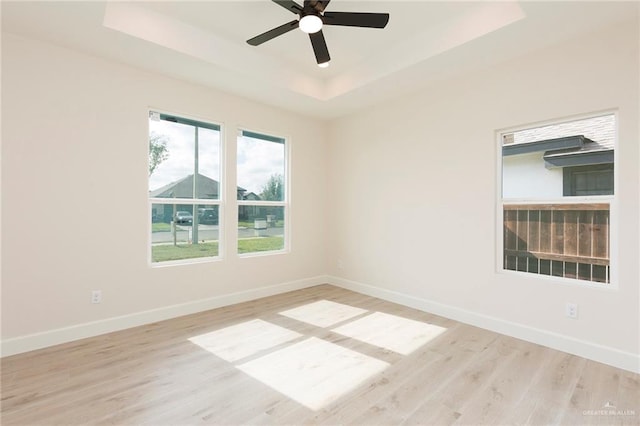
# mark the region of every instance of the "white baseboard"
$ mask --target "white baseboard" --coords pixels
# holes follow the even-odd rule
[[[628,352],[563,335],[545,330],[535,328],[443,304],[412,296],[402,293],[365,284],[333,276],[327,277],[328,283],[339,287],[427,312],[492,331],[555,349],[640,374],[640,355]]]
[[[640,355],[605,346],[544,330],[531,327],[405,294],[333,276],[318,276],[311,278],[293,281],[171,306],[43,332],[4,340],[0,344],[0,355],[4,357],[142,325],[205,311],[221,307],[327,283],[353,291],[413,308],[538,344],[637,373],[640,373]]]
[[[200,312],[283,293],[327,283],[328,276],[319,276],[310,278],[283,283],[214,297],[205,299],[141,312],[47,331],[3,340],[0,345],[0,356],[4,357],[95,336],[160,321]]]

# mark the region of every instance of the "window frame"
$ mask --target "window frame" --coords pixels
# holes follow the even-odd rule
[[[218,149],[219,155],[218,199],[210,199],[195,198],[196,193],[192,198],[174,198],[150,197],[149,178],[147,176],[147,201],[148,205],[147,220],[147,235],[148,239],[147,248],[148,263],[150,267],[156,268],[223,261],[225,253],[225,239],[224,207],[226,203],[226,149],[224,125],[220,122],[204,118],[197,118],[189,114],[173,113],[163,109],[148,107],[147,112],[147,141],[151,131],[149,123],[153,113],[159,114],[159,119],[173,118],[177,120],[165,120],[179,123],[219,131],[219,145]],[[193,258],[158,262],[153,262],[152,229],[153,222],[152,215],[154,204],[172,205],[191,205],[194,218],[199,206],[218,206],[218,256],[197,257]],[[147,168],[149,166],[147,156]],[[147,146],[148,155],[149,151]]]
[[[496,162],[496,206],[495,213],[496,237],[495,268],[496,274],[517,277],[527,280],[547,281],[572,287],[589,288],[605,291],[617,291],[619,284],[618,252],[619,218],[618,212],[619,170],[618,160],[619,134],[619,114],[617,109],[609,109],[571,116],[548,119],[548,120],[499,129],[494,132],[496,150],[495,154]],[[503,198],[503,153],[504,139],[507,134],[546,126],[606,116],[614,115],[614,152],[613,169],[614,191],[613,195],[569,196],[564,196],[564,180],[561,197],[544,198]],[[577,278],[572,278],[506,269],[504,262],[504,206],[518,204],[550,204],[548,203],[567,204],[581,204],[604,203],[609,204],[609,233],[608,237],[609,251],[609,283],[590,281]]]
[[[239,253],[237,244],[240,239],[236,233],[236,255],[240,258],[246,258],[286,254],[291,252],[291,215],[290,211],[291,199],[291,138],[288,136],[274,136],[278,132],[251,130],[247,127],[242,127],[238,126],[236,130],[236,152],[235,161],[236,179],[235,186],[236,190],[240,185],[237,174],[238,168],[237,155],[238,141],[241,136],[245,136],[274,143],[282,143],[284,146],[284,167],[283,176],[284,184],[283,201],[245,200],[238,200],[237,194],[234,193],[237,210],[235,217],[235,224],[239,222],[238,214],[241,206],[278,207],[283,207],[284,226],[284,230],[283,248],[278,250],[259,251],[244,253]]]

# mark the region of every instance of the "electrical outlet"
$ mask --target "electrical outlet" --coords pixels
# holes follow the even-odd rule
[[[567,302],[565,311],[566,317],[573,319],[577,319],[578,317],[578,305],[574,303],[571,303]]]
[[[344,264],[342,260],[338,260],[337,263],[338,270],[339,269],[344,269]]]
[[[102,291],[100,290],[93,290],[91,294],[91,303],[96,304],[101,303],[102,299]]]

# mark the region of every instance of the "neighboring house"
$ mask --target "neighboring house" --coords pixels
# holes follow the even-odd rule
[[[181,179],[154,190],[150,192],[150,198],[181,198],[190,199],[194,198],[194,189],[195,191],[195,198],[208,199],[219,199],[219,182],[201,174],[196,175],[194,187],[194,173]],[[154,204],[152,211],[152,220],[155,222],[171,222],[173,214],[173,205]],[[265,218],[267,213],[265,207],[241,205],[239,208],[239,220],[252,220],[258,217]],[[237,187],[237,194],[238,200],[259,201],[261,200],[260,196],[241,187]],[[192,204],[176,205],[176,211],[187,211],[192,213]]]
[[[252,220],[256,218],[266,218],[266,210],[264,207],[247,205],[240,205],[238,208],[239,213],[238,216],[239,220],[248,221]],[[239,200],[252,201],[260,201],[261,197],[253,192],[246,193],[242,192],[241,194],[239,190]]]
[[[549,199],[560,198],[564,196],[603,195],[613,194],[613,172],[615,128],[613,115],[599,117],[525,130],[504,135],[502,152],[503,164],[503,198],[532,198]]]
[[[243,188],[238,186],[237,189],[237,200],[242,200],[249,199],[248,197],[247,199],[246,189]],[[252,194],[254,193],[249,193]],[[257,199],[259,199],[258,197]]]
[[[261,200],[261,197],[253,192],[250,192],[242,195],[242,200],[258,201]]]
[[[194,187],[194,174],[189,175],[177,181],[168,184],[162,187],[152,191],[149,194],[151,198],[186,198],[215,199],[219,198],[219,183],[215,180],[198,173],[196,176]],[[194,195],[194,188],[196,193]]]
[[[180,198],[191,199],[195,198],[206,199],[219,199],[219,182],[199,173],[195,177],[194,183],[194,174],[189,175],[181,179],[149,192],[150,198]],[[171,222],[173,214],[173,205],[154,204],[152,211],[152,220],[155,222]],[[176,211],[186,211],[193,213],[193,206],[190,204],[176,206]],[[245,189],[238,188],[239,192]]]

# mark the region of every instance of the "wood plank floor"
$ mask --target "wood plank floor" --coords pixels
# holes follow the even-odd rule
[[[640,425],[640,375],[339,288],[323,285],[10,357],[2,359],[1,425],[143,424],[154,425],[336,424],[373,425],[525,424],[540,425]]]

